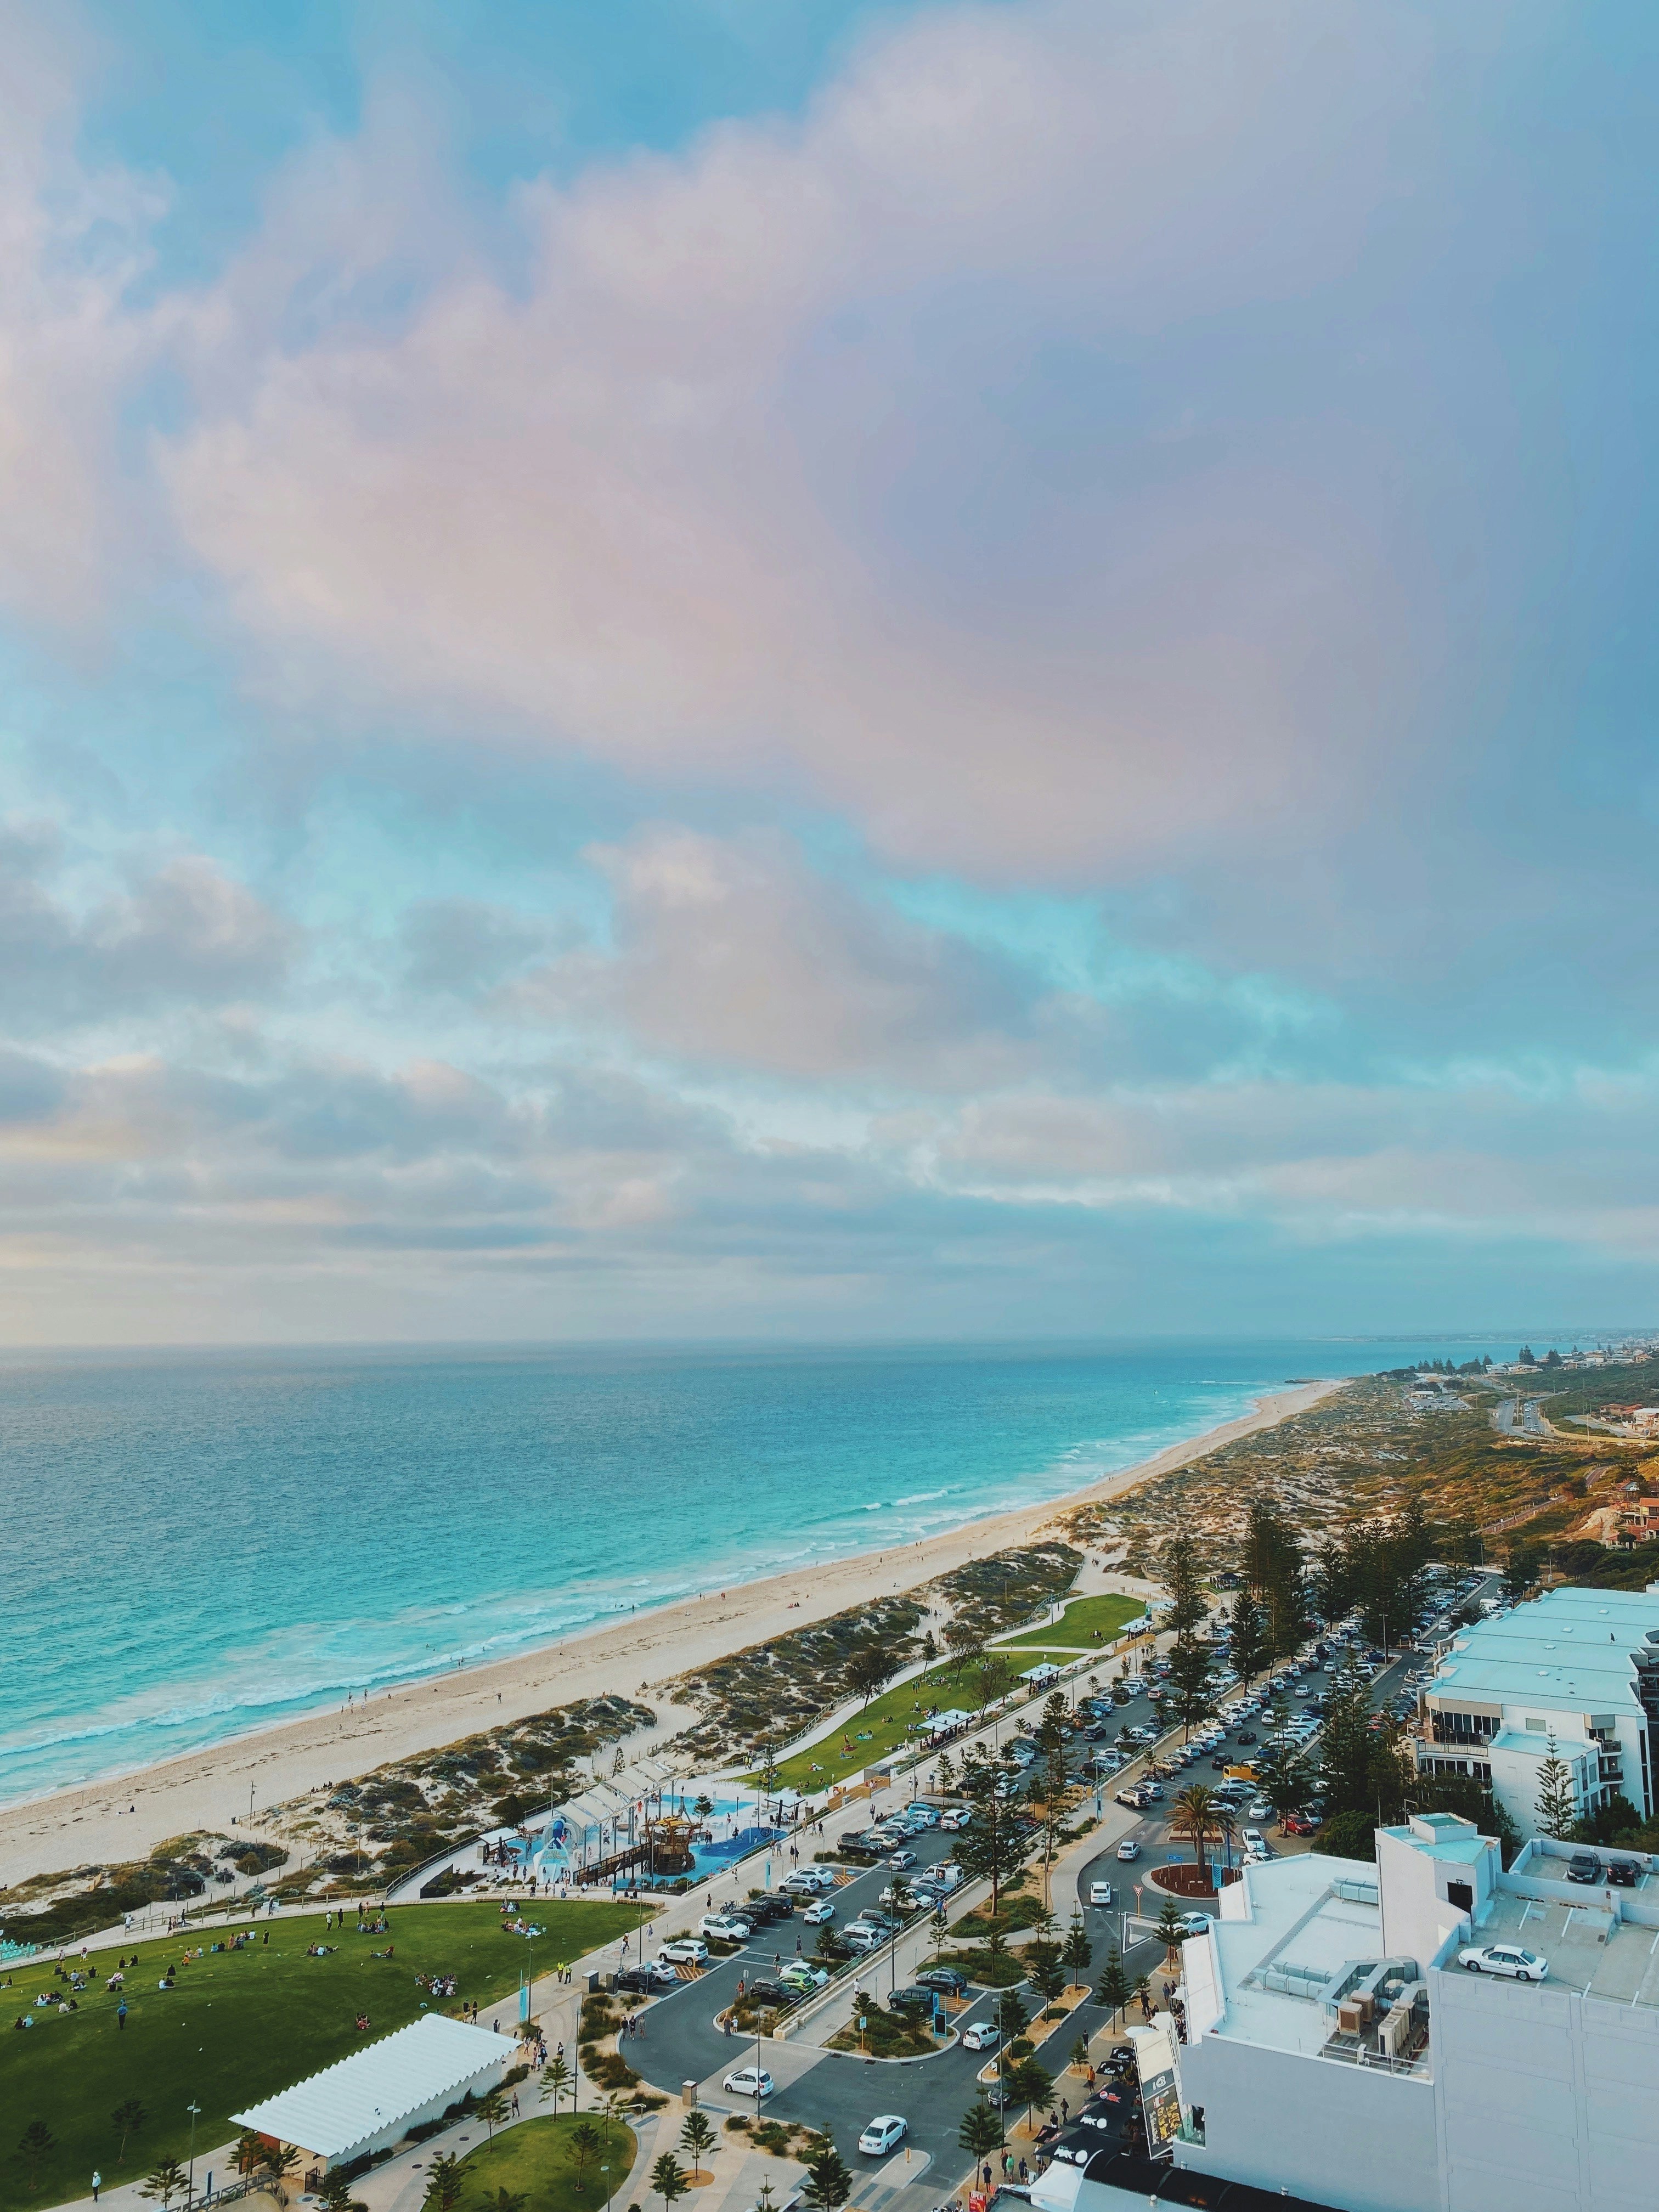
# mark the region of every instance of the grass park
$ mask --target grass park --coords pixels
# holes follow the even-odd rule
[[[27,2212],[88,2194],[94,2167],[109,2187],[140,2177],[164,2157],[189,2157],[191,2102],[200,2106],[195,2136],[198,2160],[236,2136],[230,2115],[328,2066],[436,2005],[447,2010],[477,1999],[482,2024],[514,2031],[521,1972],[547,1972],[638,1928],[641,1908],[629,1903],[537,1901],[528,1916],[544,1932],[533,1941],[507,1932],[495,1903],[437,1903],[392,1910],[387,1935],[361,1934],[354,1924],[325,1931],[323,1914],[258,1923],[244,1949],[212,1951],[246,1924],[202,1926],[92,1954],[100,1979],[76,1996],[77,2011],[34,2006],[33,2028],[14,2028],[40,1993],[67,1990],[47,1956],[7,1966],[0,1980],[0,2212]],[[52,2145],[31,2168],[12,2153],[20,2136],[37,2118],[49,2129]],[[123,2145],[111,2115],[134,2099],[144,2115]],[[416,1977],[455,1976],[456,1996],[438,2003]],[[112,1996],[106,1978],[121,1956],[127,1960],[123,1990]],[[173,1989],[157,1987],[169,1966],[177,1970]],[[118,1996],[129,2005],[125,2030],[117,2022]],[[312,1943],[336,1946],[325,1956],[308,1955]],[[367,2014],[367,2034],[354,2024]]]
[[[599,2113],[529,2118],[470,2150],[459,2170],[467,2186],[463,2205],[486,2208],[496,2204],[501,2191],[525,2202],[537,2212],[595,2212],[626,2181],[636,2154],[638,2142],[628,2124]]]
[[[957,1706],[973,1711],[980,1702],[981,1668],[945,1657],[927,1673],[884,1692],[812,1745],[776,1761],[781,1786],[814,1794],[905,1746],[933,1711]],[[1111,1593],[1070,1601],[1060,1623],[1033,1627],[989,1647],[989,1656],[1006,1655],[1003,1664],[1018,1673],[1019,1657],[1071,1660],[1081,1650],[1104,1647],[1145,1612],[1141,1601]]]
[[[1142,1617],[1146,1609],[1142,1600],[1110,1593],[1073,1599],[1066,1604],[1060,1620],[1028,1629],[995,1645],[999,1650],[1030,1649],[1065,1650],[1071,1654],[1110,1644],[1132,1622]]]

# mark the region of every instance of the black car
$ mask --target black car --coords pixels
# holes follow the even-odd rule
[[[917,1976],[917,1986],[936,1990],[948,1996],[962,1996],[968,1987],[967,1978],[957,1970],[937,1966]]]
[[[1249,1728],[1239,1730],[1237,1741],[1241,1745],[1254,1745],[1258,1741],[1257,1733]]]
[[[1601,1861],[1595,1853],[1580,1851],[1574,1853],[1568,1863],[1565,1879],[1571,1882],[1589,1885],[1598,1883],[1601,1878]]]
[[[1231,1754],[1224,1753],[1215,1756],[1210,1761],[1212,1770],[1224,1771],[1231,1762]]]
[[[678,1983],[678,1976],[673,1976],[672,1983],[668,1982],[661,1970],[647,1966],[621,1969],[614,1977],[614,1987],[618,1990],[656,1995],[665,1986],[672,1986]]]
[[[758,1927],[789,1919],[793,1917],[793,1906],[791,1899],[775,1892],[752,1896],[736,1909],[738,1913]]]
[[[1642,1869],[1638,1863],[1632,1860],[1611,1858],[1607,1862],[1606,1873],[1607,1881],[1613,1886],[1634,1887],[1639,1883]]]
[[[896,1990],[889,1997],[889,2008],[896,2012],[923,2012],[931,2015],[935,2004],[935,1990],[932,1988],[917,1984]]]
[[[750,1982],[745,1991],[745,2002],[767,2007],[786,2007],[797,2002],[799,1993],[781,1983],[768,1979]]]

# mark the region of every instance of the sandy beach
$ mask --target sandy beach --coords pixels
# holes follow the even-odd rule
[[[142,1857],[163,1838],[247,1820],[251,1790],[258,1810],[477,1731],[582,1697],[613,1692],[644,1697],[659,1714],[656,1729],[628,1739],[631,1756],[680,1731],[695,1716],[664,1702],[655,1686],[738,1649],[898,1589],[913,1587],[970,1559],[1027,1542],[1080,1503],[1118,1497],[1225,1443],[1277,1424],[1344,1385],[1327,1380],[1267,1395],[1249,1414],[1166,1448],[1141,1463],[1060,1498],[973,1522],[927,1541],[762,1580],[625,1617],[513,1657],[381,1693],[367,1704],[322,1711],[117,1778],[107,1778],[0,1808],[0,1885],[42,1872]]]

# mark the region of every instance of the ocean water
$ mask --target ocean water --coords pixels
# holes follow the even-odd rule
[[[330,1351],[4,1357],[0,1371],[0,1802],[134,1768],[392,1683],[509,1654],[617,1613],[758,1576],[913,1540],[1008,1508],[1054,1498],[1246,1411],[1251,1398],[1293,1377],[1365,1372],[1422,1357],[1508,1356],[1516,1343],[1401,1340],[841,1349]]]

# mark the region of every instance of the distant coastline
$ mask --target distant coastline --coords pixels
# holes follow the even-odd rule
[[[616,1692],[646,1697],[658,1714],[656,1729],[629,1739],[630,1753],[674,1735],[694,1717],[650,1689],[750,1644],[902,1588],[913,1587],[972,1558],[1028,1541],[1083,1502],[1117,1497],[1232,1441],[1289,1419],[1352,1379],[1334,1376],[1262,1395],[1247,1413],[1168,1444],[1133,1465],[1034,1504],[970,1519],[929,1538],[730,1585],[726,1590],[647,1607],[623,1620],[590,1625],[507,1657],[409,1682],[362,1701],[242,1730],[195,1751],[0,1805],[0,1885],[74,1863],[137,1858],[167,1836],[246,1820],[250,1788],[258,1806],[286,1802],[319,1786],[574,1698]]]

